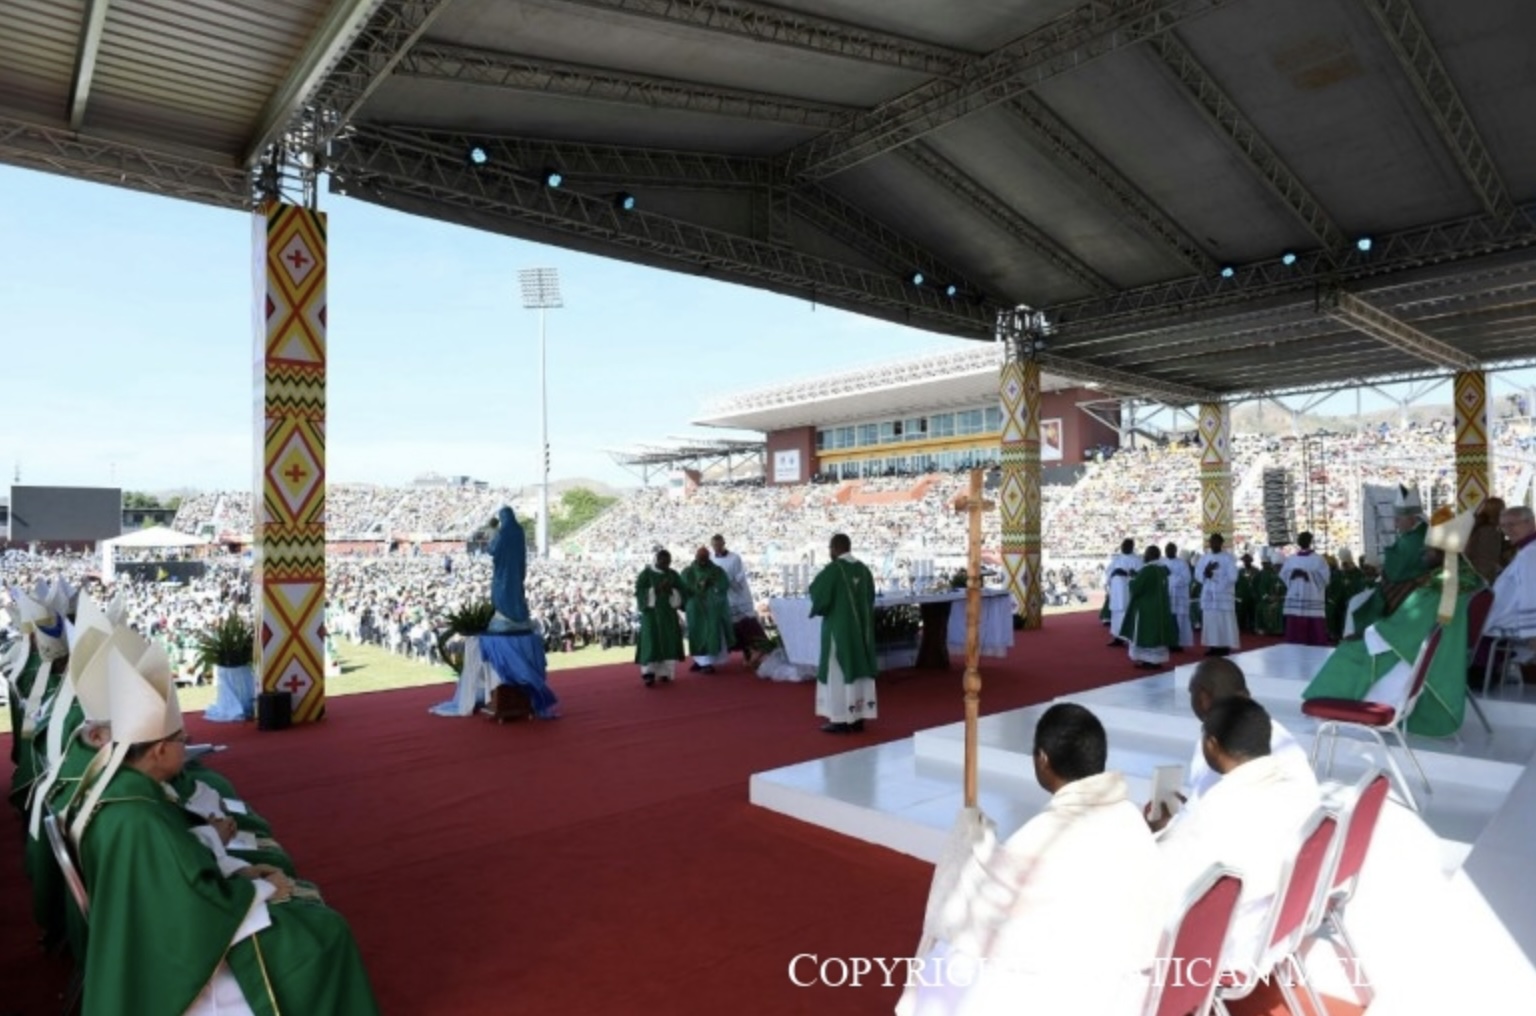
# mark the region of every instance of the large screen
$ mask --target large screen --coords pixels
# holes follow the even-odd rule
[[[122,534],[122,490],[118,488],[27,486],[11,486],[10,494],[9,540],[14,544],[50,541],[86,542],[114,538]]]

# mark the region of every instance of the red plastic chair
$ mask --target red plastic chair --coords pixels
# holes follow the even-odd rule
[[[1441,641],[1442,627],[1437,623],[1426,638],[1414,663],[1411,679],[1404,700],[1395,705],[1359,700],[1335,698],[1317,698],[1305,701],[1302,708],[1304,714],[1321,720],[1313,743],[1312,758],[1315,767],[1317,754],[1326,736],[1329,743],[1328,765],[1324,777],[1331,773],[1335,743],[1340,729],[1358,730],[1366,734],[1381,746],[1388,765],[1409,805],[1418,811],[1417,802],[1399,766],[1387,737],[1394,737],[1413,763],[1428,794],[1433,792],[1428,779],[1407,741],[1406,724],[1426,686],[1429,669]]]
[[[1316,1012],[1326,1013],[1301,964],[1300,949],[1307,939],[1309,918],[1313,915],[1319,894],[1323,890],[1337,841],[1338,819],[1320,809],[1303,824],[1296,853],[1282,871],[1269,920],[1269,931],[1254,960],[1247,969],[1223,970],[1217,982],[1213,1004],[1220,1013],[1227,1014],[1225,1002],[1246,998],[1273,973],[1292,1014],[1304,1013],[1295,994],[1297,980],[1307,992]]]
[[[1241,892],[1241,878],[1235,870],[1215,864],[1192,884],[1179,911],[1164,929],[1160,940],[1153,980],[1143,1012],[1144,1016],[1206,1016],[1212,1006],[1223,945],[1231,926]]]
[[[1321,894],[1308,939],[1314,938],[1327,926],[1337,935],[1336,943],[1346,954],[1345,959],[1351,968],[1351,983],[1360,990],[1362,1005],[1369,1005],[1374,995],[1355,946],[1344,923],[1344,912],[1355,891],[1389,791],[1390,781],[1384,772],[1375,769],[1361,781],[1337,813],[1342,830],[1335,865],[1326,890]]]

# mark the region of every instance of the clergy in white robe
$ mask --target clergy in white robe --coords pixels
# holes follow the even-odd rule
[[[1118,772],[1105,771],[1107,747],[1103,725],[1087,709],[1072,703],[1058,703],[1045,712],[1037,725],[1034,758],[1037,782],[1052,794],[1046,808],[1000,845],[990,837],[980,838],[933,921],[938,943],[924,956],[921,976],[913,978],[896,1011],[904,1016],[1016,1016],[1020,1014],[1092,1013],[1101,1016],[1140,1014],[1169,901],[1163,887],[1158,850]]]
[[[1236,913],[1222,953],[1222,967],[1247,973],[1260,962],[1283,867],[1296,853],[1301,828],[1322,804],[1316,779],[1300,779],[1285,761],[1269,752],[1274,724],[1260,703],[1240,695],[1213,704],[1203,724],[1203,752],[1208,765],[1222,776],[1169,827],[1159,842],[1170,892],[1181,893],[1214,862],[1228,865],[1240,871],[1243,882]]]
[[[1238,577],[1237,565],[1231,554],[1223,550],[1224,540],[1220,534],[1212,534],[1209,540],[1210,551],[1201,557],[1195,566],[1195,575],[1202,584],[1200,601],[1202,616],[1201,640],[1209,655],[1224,655],[1240,647],[1236,610],[1236,585]]]
[[[1232,697],[1251,697],[1241,667],[1228,658],[1215,657],[1203,660],[1197,665],[1188,685],[1192,712],[1202,723],[1214,704]],[[1293,778],[1304,784],[1317,782],[1307,751],[1283,725],[1271,717],[1270,755],[1280,763]],[[1203,730],[1195,743],[1183,790],[1186,808],[1217,784],[1222,776],[1207,763],[1203,748]]]
[[[1514,658],[1524,661],[1536,656],[1536,522],[1530,507],[1518,506],[1501,513],[1500,526],[1517,552],[1495,581],[1493,587],[1494,602],[1487,618],[1484,633],[1515,639],[1520,642]]]
[[[1326,623],[1326,591],[1332,574],[1326,560],[1313,550],[1313,538],[1311,532],[1301,532],[1297,538],[1298,552],[1286,558],[1280,567],[1279,576],[1285,588],[1283,611],[1285,619],[1285,641],[1297,644],[1326,646],[1330,644]]]
[[[1117,645],[1120,641],[1119,635],[1130,600],[1129,585],[1130,579],[1142,566],[1142,559],[1134,553],[1135,547],[1133,540],[1127,539],[1122,542],[1119,553],[1112,556],[1106,567],[1104,584],[1106,589],[1109,612],[1110,646]]]
[[[1192,573],[1190,566],[1178,556],[1178,547],[1170,542],[1164,549],[1164,556],[1157,563],[1169,571],[1168,591],[1172,612],[1179,637],[1178,648],[1193,647],[1195,643],[1190,614],[1190,592]]]

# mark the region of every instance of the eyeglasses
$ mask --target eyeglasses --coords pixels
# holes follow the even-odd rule
[[[183,744],[188,743],[188,737],[186,731],[183,729],[160,740],[167,742]]]

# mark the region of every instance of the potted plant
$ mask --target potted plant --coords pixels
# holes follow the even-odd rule
[[[457,675],[462,674],[464,662],[464,642],[466,638],[485,634],[496,611],[491,600],[486,599],[462,605],[447,615],[443,621],[443,627],[438,629],[435,636],[440,657]]]
[[[195,636],[193,640],[193,654],[200,668],[213,670],[217,692],[216,701],[204,712],[204,718],[218,722],[238,722],[254,718],[255,713],[256,683],[252,665],[255,651],[255,632],[252,623],[238,612],[232,612],[216,624]]]

